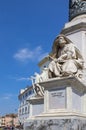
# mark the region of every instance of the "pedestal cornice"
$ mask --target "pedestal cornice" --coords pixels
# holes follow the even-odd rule
[[[70,26],[62,29],[61,33],[66,35],[67,33],[67,35],[75,32],[82,31],[86,31],[86,23],[84,22],[80,22],[82,23],[79,23],[75,25]]]
[[[55,89],[55,85],[57,89],[60,85],[61,87],[64,86],[70,86],[70,84],[73,88],[74,87],[82,92],[86,92],[86,85],[82,82],[83,81],[78,78],[74,76],[69,76],[71,77],[66,77],[58,78],[60,77],[50,79],[45,82],[40,83],[40,85],[44,87],[44,89],[47,89],[52,88],[53,85]]]

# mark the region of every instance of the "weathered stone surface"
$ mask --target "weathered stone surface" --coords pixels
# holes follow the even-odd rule
[[[79,15],[86,14],[86,0],[70,0],[69,3],[69,20],[71,20],[75,17]]]
[[[54,120],[50,119],[52,120],[35,120],[37,121],[34,120],[33,122],[29,122],[28,125],[27,129],[32,130],[86,130],[86,120],[72,119],[59,119],[61,120],[57,119],[52,119]]]

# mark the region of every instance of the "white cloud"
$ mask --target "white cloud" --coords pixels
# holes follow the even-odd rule
[[[37,46],[39,47],[34,48],[36,49],[30,50],[27,48],[25,48],[18,50],[18,52],[13,55],[15,56],[13,56],[15,59],[23,62],[29,60],[34,60],[32,61],[36,60],[34,59],[39,60],[44,57],[47,53],[44,53],[43,55],[43,51],[41,46]]]
[[[21,77],[22,78],[18,78],[17,80],[22,81],[26,81],[31,80],[29,78]]]
[[[32,80],[28,77],[21,77],[17,75],[15,76],[9,75],[8,78],[13,80],[20,81],[27,81]]]
[[[2,94],[2,99],[7,100],[11,99],[13,95],[11,94],[4,94],[3,96]]]

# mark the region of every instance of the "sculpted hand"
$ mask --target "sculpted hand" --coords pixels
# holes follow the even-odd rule
[[[60,62],[62,61],[62,58],[58,58],[57,61]]]
[[[61,58],[58,58],[57,61],[59,63],[63,63],[67,61]]]
[[[58,61],[58,59],[55,58],[54,61],[56,64]]]

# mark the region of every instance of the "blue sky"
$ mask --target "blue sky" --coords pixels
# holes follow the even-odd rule
[[[31,82],[27,79],[35,73],[33,72],[39,72],[38,63],[41,59],[44,56],[51,51],[52,43],[55,38],[60,32],[64,26],[65,23],[68,22],[68,0],[3,0],[1,1],[0,2],[0,62],[0,111],[0,115],[2,115],[8,113],[16,112],[16,108],[17,109],[19,104],[18,100],[18,96],[20,89],[25,88],[26,86],[31,84]]]

